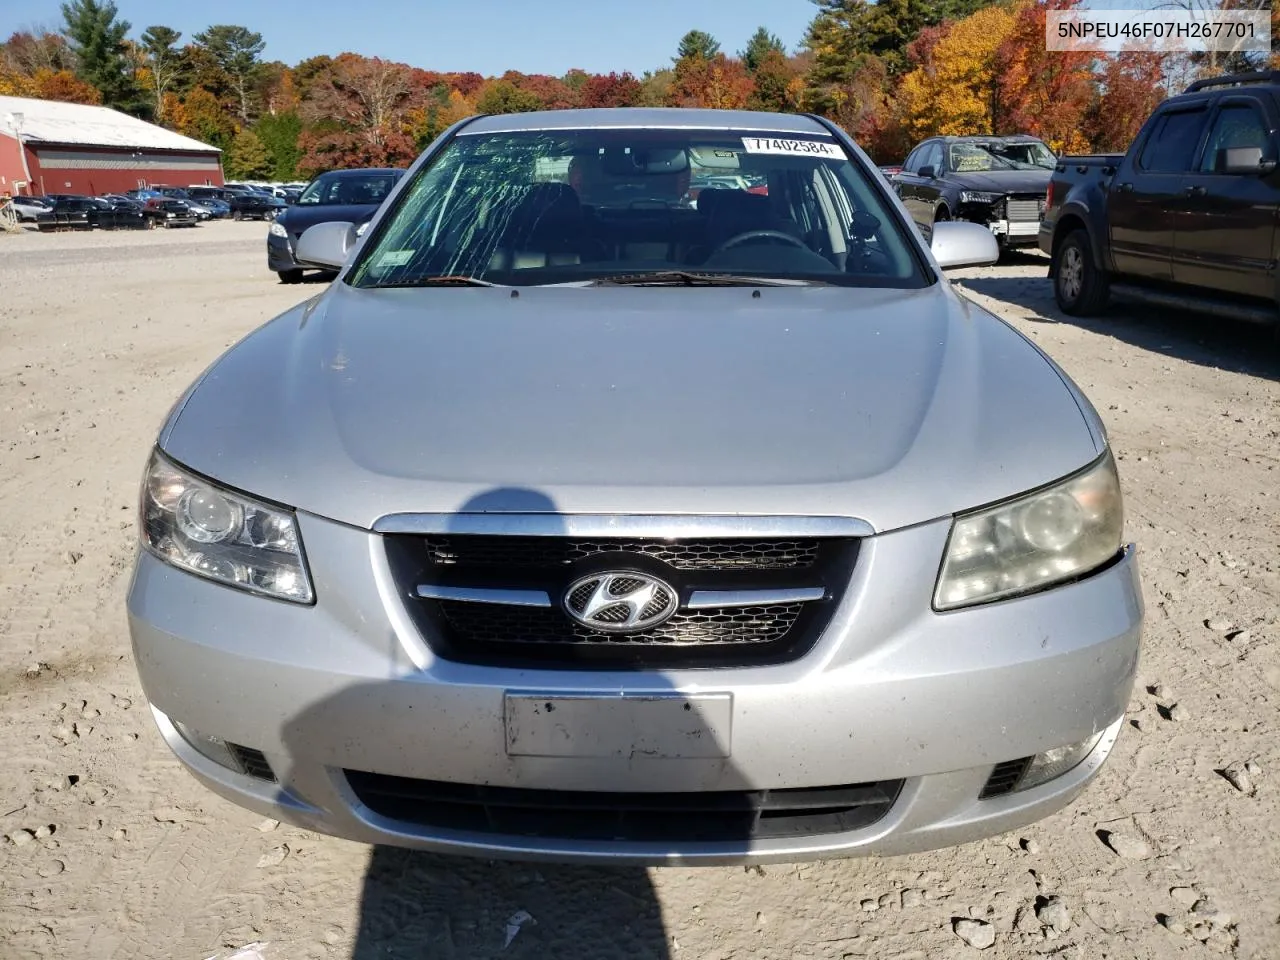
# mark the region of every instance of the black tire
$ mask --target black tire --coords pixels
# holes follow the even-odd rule
[[[286,284],[296,284],[302,282],[303,278],[303,270],[293,269],[295,270],[277,271],[281,283]]]
[[[1054,293],[1057,304],[1064,313],[1073,316],[1091,316],[1103,311],[1109,296],[1109,283],[1107,275],[1095,266],[1087,233],[1082,229],[1077,229],[1064,238],[1055,250],[1053,260]]]
[[[946,222],[951,220],[950,212],[943,204],[935,208],[934,214],[933,223]]]
[[[235,210],[232,214],[232,219],[236,221],[243,221],[243,213],[239,210]]]

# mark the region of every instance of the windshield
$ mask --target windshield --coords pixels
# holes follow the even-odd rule
[[[1056,158],[1046,145],[1040,142],[1014,142],[994,141],[987,143],[956,143],[949,147],[950,168],[956,172],[982,172],[1017,169],[1021,170],[1054,169]]]
[[[396,178],[391,175],[380,175],[328,177],[321,177],[309,185],[297,200],[302,205],[319,204],[328,205],[341,204],[375,205],[381,203],[395,184]]]
[[[654,273],[717,274],[869,286],[921,286],[928,282],[898,218],[889,210],[881,192],[832,137],[747,131],[668,129],[585,129],[573,130],[460,134],[428,165],[422,168],[370,240],[347,280],[355,286],[410,285],[444,277],[523,285],[586,282]]]

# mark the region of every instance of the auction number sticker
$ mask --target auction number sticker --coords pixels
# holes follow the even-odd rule
[[[845,155],[839,145],[830,141],[797,140],[763,137],[743,137],[744,150],[749,153],[761,154],[827,157],[843,159]]]
[[[387,251],[380,256],[377,265],[380,268],[396,267],[403,266],[410,262],[417,250],[409,249],[407,250],[399,250]]]

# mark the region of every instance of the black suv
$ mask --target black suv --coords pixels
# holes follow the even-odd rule
[[[1051,182],[1047,211],[1038,237],[1041,249],[1052,256],[1050,271],[1059,307],[1068,314],[1087,315],[1100,311],[1112,293],[1159,304],[1280,326],[1280,276],[1275,269],[1280,250],[1277,220],[1280,215],[1280,71],[1228,75],[1199,81],[1157,107],[1125,154],[1060,158]]]

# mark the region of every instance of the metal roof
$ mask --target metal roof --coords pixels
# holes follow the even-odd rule
[[[33,144],[46,143],[50,144],[145,149],[189,152],[220,153],[220,149],[106,107],[0,95],[0,134],[11,136],[15,134],[13,114],[21,114],[20,134],[24,143]]]
[[[830,134],[816,119],[801,115],[764,112],[660,107],[637,107],[558,110],[483,116],[464,126],[460,134],[576,129],[624,128],[713,129],[751,130],[773,133]]]

